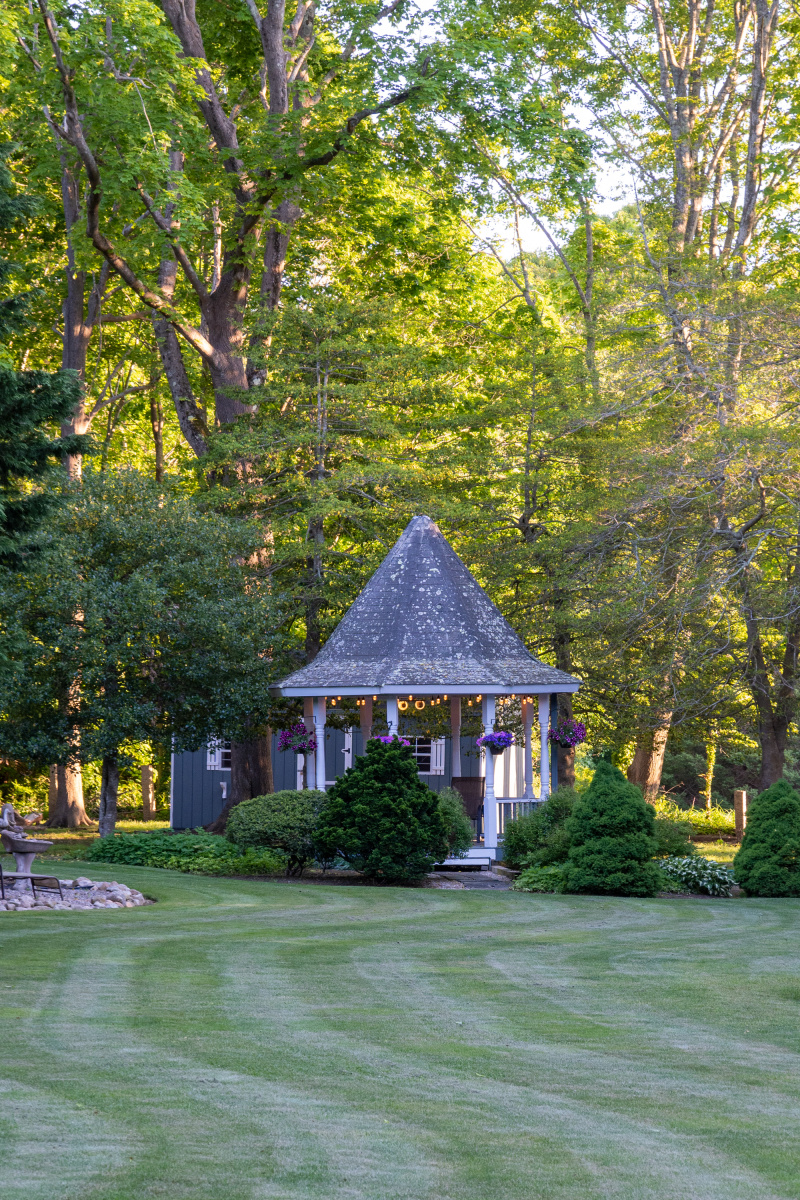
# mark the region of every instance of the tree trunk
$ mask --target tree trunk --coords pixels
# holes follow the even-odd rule
[[[664,756],[671,723],[672,711],[663,710],[659,715],[659,722],[654,730],[644,735],[638,740],[633,760],[627,772],[629,781],[641,787],[646,800],[651,804],[655,801],[660,787]]]
[[[164,470],[163,428],[164,424],[163,413],[161,402],[156,393],[152,390],[150,401],[150,414],[154,445],[155,457],[155,479],[158,484],[163,482]]]
[[[231,785],[229,797],[218,817],[206,827],[207,831],[214,833],[224,833],[229,814],[235,806],[245,800],[274,792],[274,783],[271,752],[272,736],[272,729],[267,727],[265,736],[246,742],[233,742],[231,746]]]
[[[55,768],[55,802],[51,805],[46,826],[54,828],[65,828],[75,829],[91,825],[84,806],[81,767],[78,763],[67,766],[59,765]]]
[[[558,745],[557,750],[557,776],[559,784],[571,787],[575,787],[575,747],[565,747]],[[558,699],[558,722],[573,718],[572,699],[570,694],[559,694]]]
[[[101,784],[99,820],[99,833],[101,837],[113,835],[115,828],[117,816],[117,803],[119,784],[119,767],[117,755],[106,755],[102,761]]]
[[[759,739],[761,750],[761,766],[759,784],[759,790],[762,791],[783,778],[785,765],[786,735],[781,729],[776,730],[774,721],[759,720]]]

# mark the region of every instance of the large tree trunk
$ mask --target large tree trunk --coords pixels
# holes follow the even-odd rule
[[[571,787],[575,787],[575,747],[565,747],[558,745],[557,750],[557,776],[559,785],[563,785]],[[569,694],[558,695],[558,722],[573,718],[572,698]]]
[[[80,763],[66,766],[60,765],[55,767],[54,803],[51,804],[46,825],[53,828],[68,828],[73,829],[89,826],[91,823],[85,811]]]
[[[230,794],[219,816],[205,828],[211,833],[224,833],[229,814],[236,805],[255,796],[270,794],[274,791],[274,783],[271,752],[272,738],[272,730],[268,726],[264,736],[245,742],[233,742],[231,748],[231,783]]]
[[[115,828],[117,816],[117,804],[119,784],[119,763],[116,755],[106,755],[102,761],[101,784],[99,821],[99,833],[101,837],[113,835]]]
[[[647,801],[653,803],[657,797],[660,786],[664,758],[673,712],[663,709],[658,715],[658,723],[654,729],[641,736],[638,740],[633,760],[627,772],[627,777],[631,782],[640,786]]]

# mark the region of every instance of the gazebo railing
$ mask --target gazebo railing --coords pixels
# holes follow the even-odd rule
[[[506,822],[528,814],[533,811],[536,806],[536,802],[523,800],[498,800],[497,805],[498,820],[497,825],[499,838],[504,836]]]
[[[522,800],[502,800],[497,800],[497,823],[498,837],[503,838],[505,831],[506,822],[528,814],[537,807],[538,801]],[[482,843],[484,830],[483,821],[483,811],[482,808],[477,819],[471,821],[475,843]]]

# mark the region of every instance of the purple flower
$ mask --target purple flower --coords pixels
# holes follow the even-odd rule
[[[405,747],[410,747],[410,743],[406,738],[400,737],[397,735],[379,736],[373,735],[369,740],[378,741],[386,745],[390,745],[396,742]]]
[[[514,734],[508,731],[496,731],[482,736],[476,739],[476,743],[479,747],[488,749],[492,752],[499,753],[514,744]]]
[[[287,730],[280,731],[278,741],[278,747],[280,751],[290,750],[298,754],[315,753],[317,748],[315,733],[306,729],[305,723],[297,723]]]
[[[572,718],[568,718],[559,722],[555,728],[551,728],[548,733],[548,739],[565,748],[572,748],[586,740],[586,725]]]

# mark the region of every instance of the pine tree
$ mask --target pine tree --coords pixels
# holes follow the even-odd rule
[[[53,497],[43,492],[25,492],[25,484],[42,479],[66,452],[85,450],[85,437],[51,438],[46,431],[46,425],[67,420],[79,396],[80,382],[73,373],[61,372],[54,374],[38,371],[15,371],[3,362],[0,348],[0,562],[12,567],[20,564],[21,540],[40,525],[53,502]],[[5,162],[10,151],[7,146],[0,154],[0,231],[7,231],[31,212],[32,203],[28,197],[13,195],[11,175]],[[0,341],[24,327],[27,297],[21,294],[12,294],[0,300]],[[5,286],[15,271],[13,264],[0,258],[0,286]]]
[[[660,886],[660,870],[651,860],[658,848],[654,835],[654,810],[644,799],[638,788],[627,781],[620,771],[609,763],[601,762],[586,793],[577,804],[566,824],[571,843],[565,871],[566,891],[635,896],[654,896]]]
[[[367,876],[383,882],[402,882],[421,878],[448,854],[448,825],[440,809],[437,795],[420,780],[415,762],[406,746],[396,740],[388,744],[373,739],[367,746],[367,753],[335,783],[328,795],[328,802],[321,816],[317,836],[318,855],[327,858],[341,857]]]
[[[751,806],[742,845],[734,860],[734,874],[737,882],[749,895],[773,897],[800,896],[800,796],[786,780],[780,780],[758,795]]]

